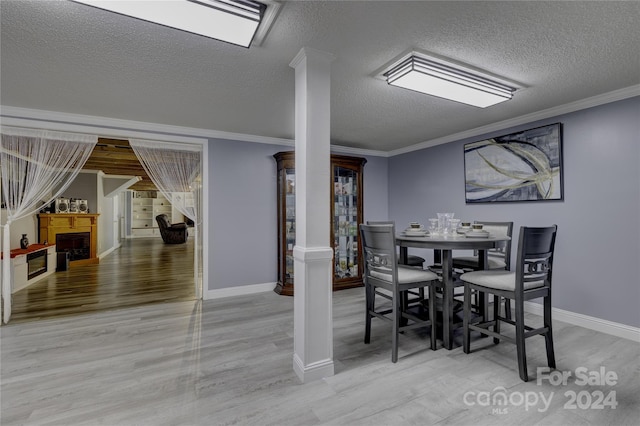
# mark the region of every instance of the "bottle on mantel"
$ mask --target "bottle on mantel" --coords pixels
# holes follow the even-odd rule
[[[20,245],[21,249],[26,249],[29,245],[29,241],[27,235],[28,234],[22,234],[22,237],[20,241]]]

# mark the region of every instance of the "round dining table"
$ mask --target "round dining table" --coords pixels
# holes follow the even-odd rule
[[[421,236],[408,236],[401,233],[396,236],[396,243],[400,248],[400,254],[399,263],[406,264],[408,248],[432,249],[441,251],[443,300],[442,307],[443,316],[442,320],[443,346],[449,350],[453,348],[454,314],[454,289],[456,285],[453,274],[452,250],[478,250],[479,269],[485,269],[487,264],[487,250],[500,247],[510,240],[508,236],[490,234],[486,237],[467,237],[463,234],[443,235],[438,234]],[[486,316],[486,306],[482,306],[482,311]]]

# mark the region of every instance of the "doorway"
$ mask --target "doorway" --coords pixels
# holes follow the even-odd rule
[[[203,297],[203,283],[208,275],[208,263],[201,260],[207,256],[207,248],[201,236],[206,234],[206,223],[199,227],[199,247],[196,247],[194,235],[184,245],[165,245],[160,237],[134,240],[130,239],[121,239],[121,247],[101,259],[100,264],[73,268],[68,271],[54,274],[13,295],[13,308],[12,321],[30,320],[48,317],[121,308],[150,303],[162,303],[198,299]],[[207,158],[207,140],[179,137],[172,137],[167,143],[181,143],[200,145],[203,160]],[[201,208],[204,217],[208,213],[207,195],[203,194]],[[138,138],[143,137],[156,140],[158,135],[134,132]],[[207,168],[200,164],[203,183],[208,181]],[[201,265],[198,275],[194,275],[194,265]],[[122,207],[124,203],[114,202],[114,214],[118,203]],[[47,123],[34,121],[45,128]],[[64,126],[75,130],[75,125]],[[118,230],[114,230],[114,236],[119,234]],[[103,129],[108,133],[115,130]],[[125,136],[118,135],[123,141]],[[196,263],[196,252],[199,259]]]

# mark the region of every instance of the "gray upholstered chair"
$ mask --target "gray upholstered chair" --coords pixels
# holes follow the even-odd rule
[[[423,266],[425,259],[419,256],[413,255],[408,255],[406,263],[407,266],[411,266],[423,268]],[[390,224],[395,225],[395,221],[367,221],[367,225],[377,225]]]
[[[555,368],[555,357],[553,344],[551,311],[552,273],[557,226],[547,227],[520,227],[516,271],[498,270],[486,270],[464,273],[460,278],[464,284],[463,349],[465,353],[470,353],[470,334],[472,330],[494,337],[494,343],[505,340],[516,344],[520,379],[528,382],[528,376],[525,345],[525,339],[537,335],[545,336],[547,360],[549,367]],[[484,317],[472,323],[471,290],[493,294],[493,320]],[[524,323],[524,301],[543,297],[543,312],[542,327],[534,328]],[[500,303],[502,298],[514,301],[514,320],[501,316]],[[515,326],[515,338],[500,333],[500,322],[505,322]]]
[[[488,264],[486,269],[501,270],[510,270],[511,266],[511,252],[512,246],[511,239],[499,247],[487,250],[487,260]],[[479,261],[477,251],[471,256],[463,256],[453,257],[452,262],[455,271],[467,272],[479,270]],[[475,225],[479,223],[483,224],[483,229],[494,235],[505,235],[512,238],[513,226],[513,222],[474,221]],[[509,300],[505,300],[505,305],[506,317],[511,319],[511,308]],[[475,294],[476,298],[476,305],[480,305]]]
[[[186,243],[188,235],[188,227],[186,223],[182,223],[170,224],[167,214],[161,214],[155,217],[163,240],[166,244],[177,244]]]
[[[398,338],[400,333],[406,330],[422,327],[430,327],[431,349],[436,350],[435,297],[432,297],[437,279],[437,275],[429,271],[398,264],[395,239],[395,229],[393,224],[377,225],[367,225],[361,224],[360,228],[362,249],[364,257],[364,276],[366,303],[365,343],[370,343],[371,329],[371,319],[375,317],[392,322],[392,362],[397,362],[398,354]],[[428,320],[410,312],[403,300],[410,289],[416,289],[428,287],[429,293]],[[390,293],[391,308],[383,307],[375,309],[376,288],[382,288]]]
[[[424,289],[420,288],[417,292],[415,291],[409,291],[406,295],[405,302],[407,305],[422,304],[425,302],[424,293]],[[425,259],[419,256],[413,255],[409,255],[408,254],[405,265],[418,268],[423,269],[423,265],[425,261]],[[395,221],[367,221],[368,225],[395,225]],[[377,294],[390,300],[390,296],[385,292],[377,291]],[[417,296],[410,299],[408,295]]]

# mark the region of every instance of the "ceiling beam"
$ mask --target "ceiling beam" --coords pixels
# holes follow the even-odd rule
[[[97,170],[101,171],[106,175],[117,175],[136,176],[141,178],[130,186],[127,189],[138,190],[157,190],[157,188],[150,179],[130,145],[128,140],[104,138],[99,138],[97,143],[91,155],[83,167],[84,170]]]

